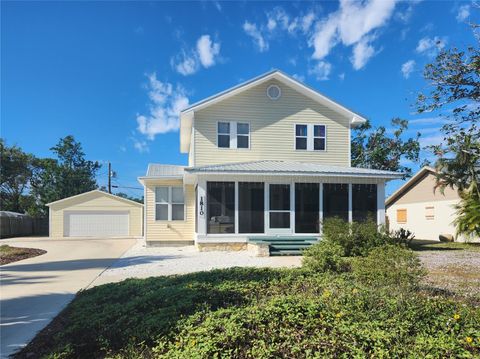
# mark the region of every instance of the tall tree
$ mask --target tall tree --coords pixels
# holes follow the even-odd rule
[[[20,148],[16,146],[8,146],[3,139],[0,139],[0,152],[1,160],[0,183],[0,192],[1,210],[13,211],[14,212],[24,213],[32,200],[28,195],[28,188],[34,169],[34,156],[25,152]]]
[[[437,185],[441,191],[448,186],[458,190],[461,200],[457,208],[457,232],[468,235],[480,234],[480,217],[477,212],[480,207],[480,127],[480,37],[477,31],[479,25],[471,25],[475,36],[475,44],[464,49],[454,48],[441,50],[433,62],[424,68],[424,77],[430,86],[430,91],[426,93],[420,93],[417,99],[417,108],[419,113],[437,111],[446,121],[441,130],[444,136],[443,142],[430,147],[437,158],[435,165],[437,172]]]
[[[354,129],[351,148],[351,156],[352,166],[357,167],[377,169],[381,170],[398,171],[404,173],[404,178],[411,176],[412,169],[403,163],[408,162],[418,162],[420,149],[419,139],[420,135],[418,132],[414,138],[403,139],[405,131],[408,129],[408,121],[403,119],[395,118],[391,120],[393,129],[392,135],[387,134],[387,130],[384,126],[374,127],[368,121],[364,124]]]
[[[81,143],[76,141],[73,136],[67,136],[59,141],[56,146],[51,148],[52,152],[56,155],[57,159],[43,159],[37,161],[37,170],[32,179],[32,192],[37,200],[38,204],[36,215],[46,215],[46,208],[44,204],[57,200],[92,190],[97,188],[96,175],[101,166],[98,162],[85,159],[85,154],[82,148]]]

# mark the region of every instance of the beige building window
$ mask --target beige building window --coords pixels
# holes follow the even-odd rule
[[[425,218],[428,220],[433,220],[435,218],[434,207],[435,206],[426,206],[425,209]]]
[[[407,221],[407,210],[405,209],[397,209],[397,223],[406,223]]]
[[[184,196],[183,187],[176,187],[162,186],[155,188],[155,220],[160,221],[184,220]]]

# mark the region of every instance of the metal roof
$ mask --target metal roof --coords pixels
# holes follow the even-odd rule
[[[344,167],[301,162],[285,161],[263,160],[259,161],[222,164],[185,168],[186,173],[238,173],[249,174],[247,173],[276,174],[298,174],[356,176],[360,177],[364,176],[382,178],[401,178],[403,174],[389,171],[350,167]]]
[[[146,177],[182,177],[184,173],[184,170],[185,166],[174,165],[156,164],[149,164],[148,167]]]

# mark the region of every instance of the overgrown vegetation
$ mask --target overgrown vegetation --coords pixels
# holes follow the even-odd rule
[[[290,358],[327,357],[478,357],[480,353],[480,309],[477,302],[464,300],[422,286],[421,281],[425,273],[413,251],[392,242],[386,233],[380,232],[375,236],[369,223],[347,227],[345,223],[337,229],[349,238],[343,241],[335,232],[325,233],[328,238],[308,250],[303,268],[278,270],[238,268],[141,280],[132,279],[91,289],[80,293],[61,315],[17,356],[21,358],[33,355],[54,358],[112,357],[117,358]],[[335,219],[329,225],[341,225]],[[359,246],[360,250],[353,249],[352,245]],[[354,257],[344,257],[347,252]]]

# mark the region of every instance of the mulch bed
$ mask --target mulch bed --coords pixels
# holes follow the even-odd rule
[[[41,249],[31,248],[12,247],[7,245],[2,245],[0,248],[0,265],[3,265],[14,262],[33,257],[41,255],[46,253],[46,251]]]

